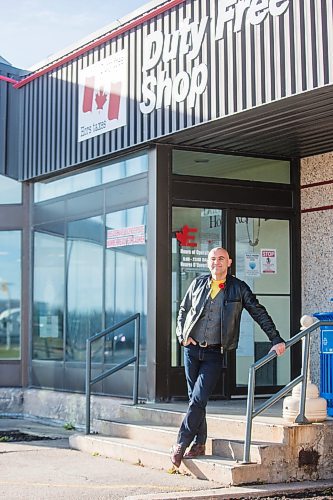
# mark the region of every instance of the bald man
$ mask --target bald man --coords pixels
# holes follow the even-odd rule
[[[272,348],[279,356],[285,352],[285,342],[280,336],[272,319],[267,312],[264,306],[260,304],[247,284],[227,273],[232,261],[226,249],[218,247],[209,251],[207,263],[210,273],[194,279],[187,291],[180,305],[177,321],[176,333],[180,344],[184,346],[184,363],[189,399],[189,406],[178,433],[177,443],[171,447],[171,461],[178,468],[183,458],[193,458],[205,454],[205,445],[207,437],[206,408],[208,400],[214,389],[223,367],[223,358],[226,352],[237,348],[239,339],[241,315],[244,307],[266,334],[272,343]]]

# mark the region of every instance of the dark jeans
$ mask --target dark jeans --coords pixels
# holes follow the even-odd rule
[[[213,392],[222,370],[223,366],[224,357],[219,348],[213,349],[204,348],[191,344],[184,347],[184,357],[185,373],[187,382],[189,399],[189,406],[178,433],[177,443],[185,447],[189,446],[192,442],[196,444],[205,444],[207,437],[206,406],[209,398]]]

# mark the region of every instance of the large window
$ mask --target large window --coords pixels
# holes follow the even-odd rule
[[[0,359],[20,359],[21,316],[21,231],[0,231]]]
[[[103,273],[103,249],[104,233],[103,220],[101,216],[86,219],[68,223],[67,256],[67,322],[66,361],[86,361],[86,339],[102,330]],[[94,342],[95,353],[94,361],[102,361],[100,348],[101,342]]]
[[[147,308],[147,268],[146,245],[146,207],[143,206],[107,214],[106,219],[106,264],[105,275],[106,321],[107,327],[119,322],[136,313],[141,313],[141,328],[142,336],[140,344],[141,354],[140,352],[141,362],[145,362],[146,354],[146,343],[145,339]],[[112,349],[106,348],[106,361],[111,362],[133,355],[134,347],[134,321],[118,331],[112,338]]]
[[[84,386],[87,338],[137,313],[141,314],[140,365],[146,363],[147,276],[146,237],[148,190],[147,176],[144,172],[147,167],[147,155],[141,154],[136,159],[132,156],[107,165],[103,163],[99,168],[70,176],[36,188],[36,199],[60,197],[36,203],[33,208],[34,242],[34,273],[32,367],[32,385],[81,391]],[[108,337],[93,343],[92,348],[93,369],[99,373],[104,364],[115,364],[133,356],[135,325],[133,321]],[[94,390],[127,395],[127,380],[122,373],[122,378],[126,379],[122,388],[111,386],[116,377]],[[62,361],[52,365],[53,369],[47,372],[45,361]],[[127,368],[127,377],[132,381],[131,368]],[[47,186],[57,188],[46,193]]]
[[[33,318],[33,359],[56,360],[63,360],[63,325],[64,303],[64,242],[62,225],[55,225],[51,228],[49,224],[47,229],[58,234],[51,234],[35,232],[34,258],[34,295]]]
[[[0,204],[18,204],[22,202],[22,187],[21,183],[6,176],[0,175]]]

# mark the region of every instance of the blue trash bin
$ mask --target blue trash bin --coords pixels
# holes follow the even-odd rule
[[[321,340],[320,345],[320,396],[327,400],[327,412],[329,416],[333,416],[333,326],[321,326],[320,329]],[[333,321],[333,312],[325,312],[321,313],[315,313],[312,315],[321,321]]]

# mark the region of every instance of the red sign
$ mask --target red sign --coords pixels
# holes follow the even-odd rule
[[[195,235],[191,235],[192,232],[197,233],[199,229],[195,228],[191,228],[187,225],[185,225],[180,232],[176,232],[176,237],[179,242],[181,246],[196,247],[197,247],[197,243],[194,242],[195,238]]]
[[[145,244],[145,225],[138,226],[118,229],[107,230],[107,234],[106,247],[111,248],[124,246]]]

